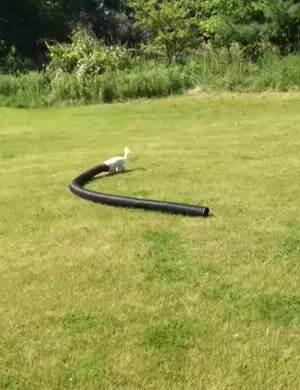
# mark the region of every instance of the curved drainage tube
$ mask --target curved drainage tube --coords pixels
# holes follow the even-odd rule
[[[113,195],[91,191],[84,188],[84,185],[93,179],[97,175],[103,172],[109,172],[109,165],[103,164],[95,167],[83,173],[74,179],[70,185],[70,190],[76,195],[87,200],[113,206],[135,208],[147,210],[165,212],[175,214],[179,214],[191,216],[198,216],[207,217],[209,213],[209,208],[207,207],[188,205],[170,202],[163,202],[151,200],[146,200],[137,198]]]

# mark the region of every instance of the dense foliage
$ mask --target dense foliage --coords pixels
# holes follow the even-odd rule
[[[108,70],[111,71],[124,68],[128,66],[130,61],[130,51],[120,46],[115,45],[111,46],[103,45],[94,35],[89,29],[85,28],[75,29],[71,35],[71,43],[57,44],[49,47],[49,51],[50,63],[48,67],[49,72],[57,75],[65,72],[72,73],[77,77],[88,76],[96,76],[101,74]]]
[[[288,90],[300,88],[300,59],[298,52],[300,45],[300,0],[81,0],[0,0],[0,74],[0,103],[21,106],[35,106],[65,103],[83,103],[168,95],[192,88],[210,89],[259,91],[267,89]]]
[[[157,0],[25,0],[0,0],[0,68],[8,70],[24,67],[24,58],[37,62],[38,50],[37,43],[39,39],[50,39],[63,43],[69,41],[71,33],[78,24],[90,26],[97,38],[107,45],[125,45],[132,48],[142,48],[144,53],[165,57],[169,62],[183,59],[189,50],[201,47],[201,43],[209,41],[218,47],[238,42],[251,54],[255,54],[268,45],[273,45],[284,53],[293,52],[299,50],[300,26],[300,0]],[[15,57],[15,63],[12,67],[12,61]]]
[[[130,16],[130,10],[124,0],[13,0],[1,0],[0,5],[0,67],[4,62],[3,58],[8,54],[13,46],[21,58],[29,58],[36,62],[39,54],[37,44],[39,39],[55,40],[61,43],[68,41],[72,31],[79,23],[85,25],[91,26],[96,35],[107,44],[121,43],[133,46],[139,35],[136,31]]]

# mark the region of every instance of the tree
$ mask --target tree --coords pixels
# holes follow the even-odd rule
[[[139,0],[130,0],[129,4],[134,8],[136,25],[141,28],[147,31],[149,38],[147,44],[157,51],[162,51],[166,56],[169,63],[181,56],[185,53],[188,48],[195,47],[200,38],[198,21],[197,20],[196,8],[188,7],[193,4],[191,1],[179,0],[146,0],[142,2]]]
[[[76,25],[81,24],[91,26],[97,36],[108,44],[121,43],[126,43],[133,44],[138,37],[138,33],[133,27],[130,8],[125,0],[16,0],[0,0],[0,40],[5,45],[7,52],[14,45],[18,53],[24,56],[33,57],[36,49],[36,43],[39,38],[44,38],[57,40],[61,42],[68,40],[69,36]]]
[[[300,1],[286,0],[266,0],[264,10],[264,15],[266,20],[265,24],[268,38],[272,43],[280,47],[283,52],[298,51],[300,48]]]
[[[244,0],[231,0],[222,5],[222,0],[215,0],[215,6],[218,2],[218,9],[217,14],[222,16],[216,32],[217,40],[222,44],[229,44],[233,42],[238,42],[245,47],[255,48],[262,44],[267,43],[277,46],[283,52],[297,51],[300,47],[300,0],[254,0],[250,1],[246,4]]]

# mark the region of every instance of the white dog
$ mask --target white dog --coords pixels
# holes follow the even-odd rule
[[[131,152],[128,147],[125,147],[124,150],[124,157],[117,156],[105,161],[104,164],[108,166],[109,168],[109,173],[117,173],[125,171],[125,161],[128,159]]]

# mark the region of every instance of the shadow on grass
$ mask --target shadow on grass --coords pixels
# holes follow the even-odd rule
[[[124,170],[126,171],[115,173],[106,173],[102,175],[98,175],[98,176],[92,178],[90,182],[96,181],[98,180],[107,178],[115,176],[130,174],[137,171],[146,171],[146,169],[141,167],[137,167],[139,168]]]

